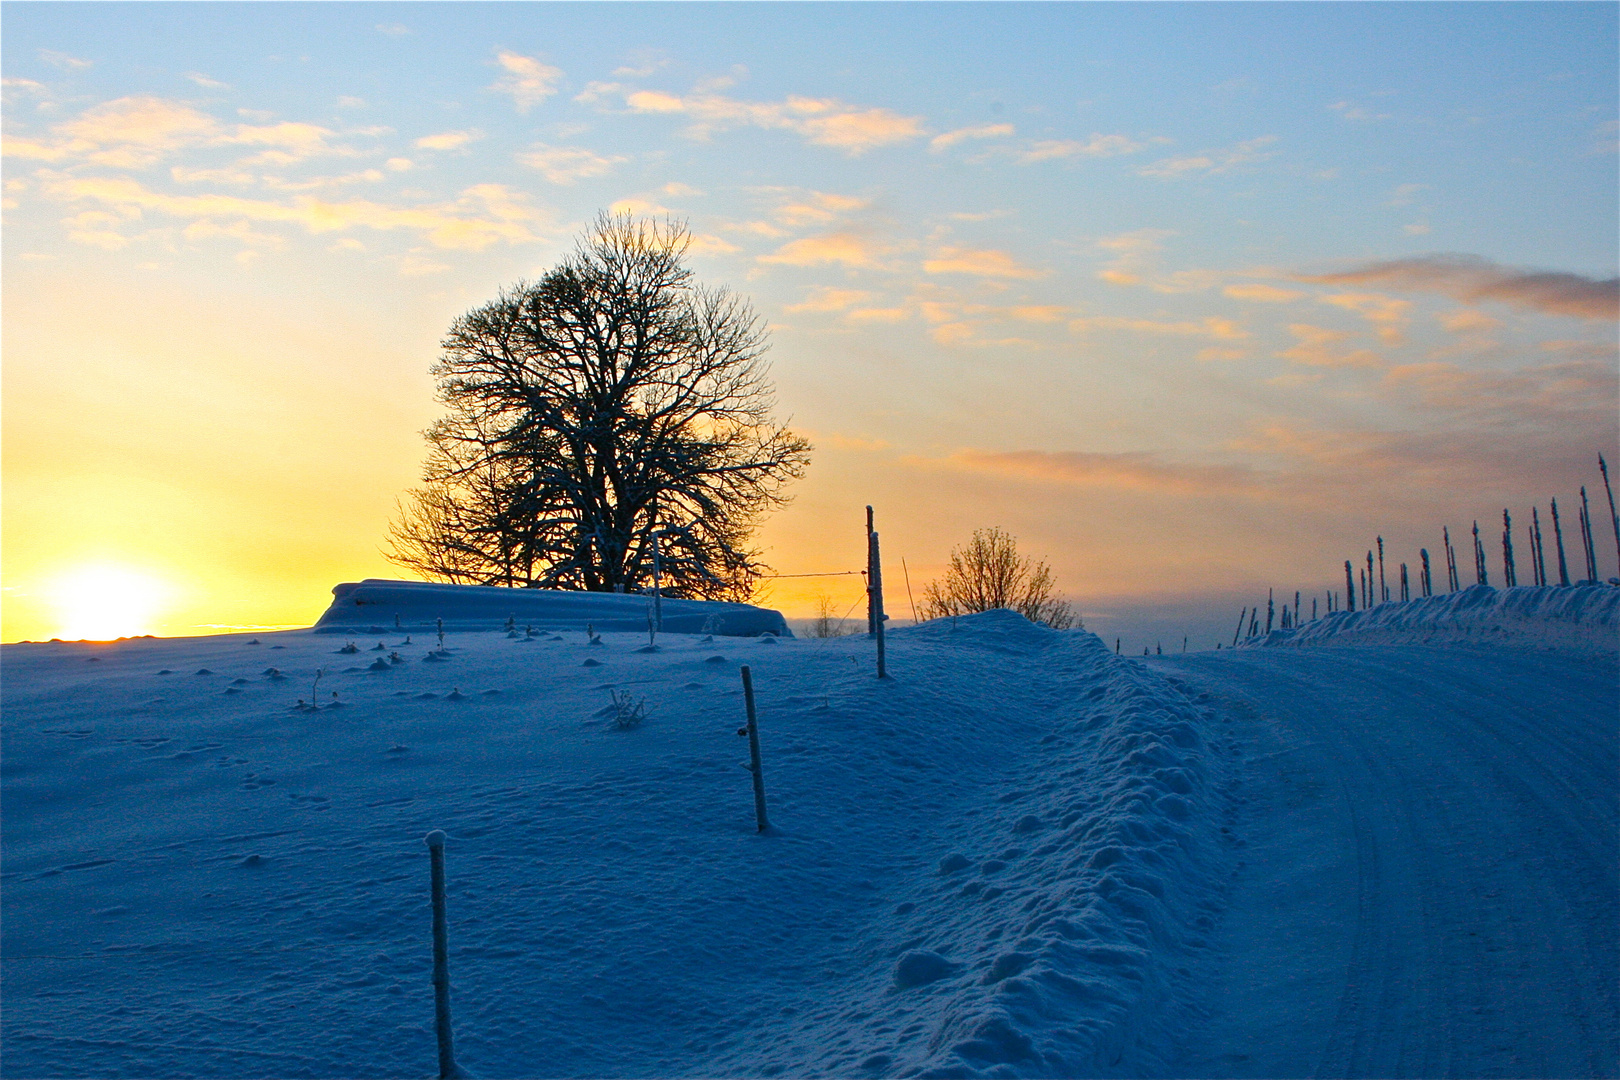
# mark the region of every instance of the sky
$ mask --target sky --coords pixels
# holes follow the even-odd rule
[[[420,479],[424,430],[439,414],[428,369],[452,320],[517,280],[544,274],[602,209],[682,218],[696,236],[689,260],[700,281],[742,293],[770,326],[779,415],[816,446],[809,472],[757,537],[767,562],[783,576],[859,569],[867,503],[876,507],[891,615],[899,619],[975,528],[1003,527],[1051,570],[1090,628],[1136,647],[1211,647],[1266,590],[1323,597],[1382,535],[1391,570],[1478,521],[1498,584],[1502,509],[1512,510],[1522,580],[1530,510],[1557,496],[1576,564],[1578,487],[1588,485],[1602,576],[1620,573],[1596,456],[1620,457],[1620,360],[1616,360],[1618,9],[1613,4],[76,4],[4,3],[3,526],[3,640],[308,626],[344,580],[408,576],[383,557],[396,501]],[[793,617],[856,606],[858,577],[775,579],[762,599]]]

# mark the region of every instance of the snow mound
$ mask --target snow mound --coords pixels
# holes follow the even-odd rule
[[[518,627],[583,630],[589,625],[599,632],[647,632],[653,597],[645,594],[624,594],[456,585],[367,578],[360,583],[342,583],[333,588],[334,601],[313,628],[320,633],[382,633],[392,629],[417,630],[436,627],[441,618],[447,630],[502,630],[511,619]],[[780,612],[740,603],[662,599],[662,632],[747,637],[768,633],[781,637],[793,636]]]
[[[1275,630],[1246,644],[1250,647],[1298,646],[1324,644],[1379,644],[1512,643],[1543,647],[1614,653],[1620,646],[1620,589],[1608,586],[1542,587],[1516,587],[1503,590],[1477,585],[1457,592],[1396,603],[1385,603],[1363,611],[1338,612],[1295,629]]]

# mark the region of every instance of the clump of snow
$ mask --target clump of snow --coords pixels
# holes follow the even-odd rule
[[[1273,631],[1246,644],[1250,647],[1331,644],[1441,644],[1457,642],[1525,644],[1553,648],[1613,652],[1620,648],[1620,588],[1604,585],[1564,587],[1517,587],[1501,590],[1478,584],[1456,592],[1401,602],[1386,603],[1355,612],[1341,611],[1293,629]]]
[[[502,630],[515,627],[582,630],[591,625],[598,631],[646,633],[653,610],[653,596],[642,594],[623,594],[455,585],[367,578],[359,583],[342,583],[333,588],[334,601],[313,627],[317,632],[350,634],[432,629],[441,624],[451,630]],[[792,638],[792,634],[780,612],[747,604],[662,598],[662,632],[752,637],[767,633]]]

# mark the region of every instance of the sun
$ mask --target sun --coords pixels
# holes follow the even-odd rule
[[[60,575],[51,591],[59,626],[59,636],[65,639],[107,640],[150,633],[154,628],[154,618],[166,604],[173,590],[164,580],[150,574],[111,564],[98,564],[79,567]]]

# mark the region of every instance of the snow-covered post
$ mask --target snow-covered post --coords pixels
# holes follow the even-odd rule
[[[1379,592],[1380,602],[1388,602],[1390,598],[1389,590],[1385,578],[1384,555],[1384,546],[1382,536],[1377,537]]]
[[[751,757],[751,770],[758,832],[765,833],[768,829],[761,754],[758,736],[756,710],[750,668],[745,665],[740,668],[744,691],[747,722],[743,733],[748,737]]]
[[[1616,542],[1617,554],[1617,559],[1620,559],[1620,514],[1616,510],[1616,505],[1607,469],[1606,462],[1600,453],[1599,458],[1600,470],[1602,474],[1611,511],[1611,520]]]
[[[1473,541],[1476,567],[1477,584],[1488,585],[1488,577],[1485,560],[1485,555],[1482,543],[1479,538],[1479,529],[1476,519],[1472,526]]]
[[[1244,605],[1240,613],[1240,617],[1238,621],[1232,644],[1235,647],[1242,632],[1243,625],[1248,613],[1247,605]],[[1116,643],[1116,653],[1119,651]]]
[[[1268,596],[1267,621],[1265,629],[1268,634],[1271,632],[1273,626],[1274,612],[1274,597],[1272,589],[1268,589]]]
[[[1555,496],[1551,501],[1551,513],[1554,527],[1556,552],[1557,552],[1560,577],[1560,586],[1569,586],[1570,582],[1564,545],[1562,537],[1560,518]]]
[[[1365,581],[1363,596],[1363,607],[1369,609],[1374,606],[1378,601],[1374,599],[1374,558],[1373,553],[1370,549],[1367,553],[1367,561]]]
[[[1580,488],[1581,502],[1580,518],[1582,527],[1584,552],[1587,570],[1587,581],[1597,582],[1597,575],[1594,538],[1595,530],[1590,513],[1586,490],[1584,485]]]
[[[1536,579],[1536,584],[1543,587],[1547,585],[1547,580],[1543,541],[1539,521],[1538,508],[1532,507],[1531,539]]]
[[[1347,589],[1347,610],[1353,613],[1356,609],[1355,592],[1355,583],[1352,574],[1352,565],[1350,560],[1346,560],[1344,565],[1345,569]]]
[[[868,636],[875,634],[877,628],[873,598],[872,581],[873,544],[874,522],[873,506],[867,505],[866,511],[867,558],[868,624]]]
[[[1430,558],[1426,548],[1421,548],[1420,553],[1422,565],[1420,581],[1422,597],[1428,597],[1432,595],[1432,580]]]
[[[653,616],[655,632],[662,632],[661,599],[661,555],[658,530],[654,529],[651,534],[654,575],[654,589],[653,593],[654,609]]]
[[[448,972],[444,858],[445,832],[435,829],[426,835],[425,840],[430,852],[433,944],[433,983],[435,991],[435,1015],[440,1075],[441,1080],[449,1080],[463,1075],[454,1061],[450,1006],[450,986]]]
[[[1503,533],[1504,577],[1505,585],[1510,588],[1516,586],[1516,570],[1511,537],[1511,517],[1508,509],[1504,507],[1503,520],[1504,524]]]
[[[877,678],[886,678],[886,667],[885,616],[883,599],[879,535],[875,530],[871,535],[871,589],[873,620],[875,627],[877,662]]]

